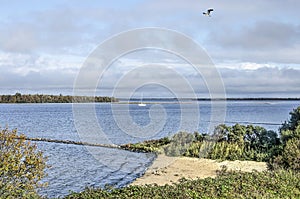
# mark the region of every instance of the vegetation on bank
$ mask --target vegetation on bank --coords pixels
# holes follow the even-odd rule
[[[284,123],[280,129],[280,132],[281,144],[276,152],[270,161],[270,165],[272,169],[279,169],[277,168],[290,169],[297,170],[299,173],[300,169],[300,105],[297,109],[293,110],[290,114],[291,116],[289,120]]]
[[[0,198],[28,198],[37,197],[36,189],[45,185],[38,182],[45,176],[44,169],[47,167],[42,152],[38,151],[36,145],[32,144],[28,141],[26,141],[24,135],[18,135],[16,130],[11,131],[7,129],[0,130]]]
[[[171,185],[160,186],[156,185],[130,186],[118,189],[87,189],[81,193],[73,193],[64,198],[68,199],[79,199],[102,198],[118,198],[122,199],[129,198],[206,198],[300,198],[300,172],[282,170],[274,172],[257,172],[247,173],[227,171],[224,170],[219,172],[218,176],[215,178],[210,178],[191,180],[181,179],[180,183],[175,183]]]
[[[108,96],[103,97],[99,96],[92,97],[84,96],[72,96],[66,95],[68,96],[58,95],[50,95],[36,94],[30,95],[32,94],[25,94],[17,93],[14,95],[0,95],[0,103],[78,103],[99,102],[118,102],[117,98],[111,97],[106,97]]]
[[[134,152],[153,152],[158,153],[162,152],[164,146],[165,146],[171,143],[171,140],[167,137],[165,137],[160,139],[154,140],[147,140],[143,142],[139,143],[121,145],[120,147],[125,150],[128,150]]]
[[[201,134],[195,131],[193,134],[185,132],[180,132],[169,138],[164,138],[157,140],[147,141],[140,143],[122,145],[122,148],[133,151],[164,153],[170,156],[181,156],[226,160],[244,160],[263,161],[267,161],[277,153],[281,146],[281,142],[276,132],[272,131],[268,131],[264,128],[257,126],[248,125],[246,126],[238,124],[231,126],[227,126],[223,124],[216,127],[213,135]]]

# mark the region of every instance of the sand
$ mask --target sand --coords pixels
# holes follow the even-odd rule
[[[219,162],[215,160],[194,158],[182,157],[170,157],[163,155],[158,155],[157,159],[153,163],[148,169],[143,176],[135,180],[131,185],[138,185],[153,184],[155,183],[159,185],[171,184],[177,181],[183,177],[189,179],[193,179],[211,177],[216,177],[216,171],[221,169],[222,165],[227,166],[228,170],[238,170],[248,172],[250,172],[254,170],[261,171],[267,170],[267,166],[265,162],[245,161],[227,161]]]

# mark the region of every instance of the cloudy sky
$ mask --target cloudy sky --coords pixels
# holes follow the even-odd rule
[[[129,0],[123,1],[115,0],[107,1],[103,0],[95,1],[64,0],[42,1],[34,0],[22,1],[12,0],[8,1],[2,0],[0,10],[0,93],[29,92],[33,93],[46,92],[53,94],[70,94],[75,80],[84,62],[97,46],[115,34],[137,28],[152,27],[164,28],[177,31],[196,41],[206,52],[220,73],[228,96],[267,97],[300,97],[300,0],[261,0],[257,1],[247,0],[171,0]],[[192,71],[191,66],[179,58],[165,52],[144,50],[143,52],[130,53],[116,60],[99,82],[99,94],[109,94],[110,88],[136,66],[147,65],[146,74],[150,75],[141,77],[150,79],[157,73],[148,66],[152,64],[176,68],[177,72],[188,79],[201,97],[201,92],[207,92],[205,85],[199,76]],[[159,96],[160,90],[151,85],[143,87]],[[206,17],[201,14],[208,8],[215,8],[211,17]],[[162,78],[167,78],[168,71],[163,70]],[[143,73],[141,69],[134,73]]]

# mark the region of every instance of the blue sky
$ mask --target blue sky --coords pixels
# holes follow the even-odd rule
[[[165,0],[89,1],[70,0],[58,1],[20,1],[12,0],[10,1],[1,1],[0,14],[0,83],[1,93],[13,92],[39,92],[47,90],[57,94],[65,92],[67,88],[72,88],[75,79],[84,61],[95,48],[105,40],[115,34],[135,28],[152,27],[166,28],[181,32],[196,41],[209,55],[221,74],[227,94],[231,96],[263,96],[300,97],[300,15],[299,10],[300,2],[296,0],[262,0],[258,1],[244,0],[230,0],[226,1],[214,0],[177,0],[169,1]],[[146,52],[133,54],[123,57],[113,65],[103,81],[107,83],[102,86],[100,94],[109,94],[110,87],[129,71],[130,66],[139,63],[159,63],[168,67],[173,66],[193,83],[198,93],[205,92],[205,86],[187,65],[174,56],[156,52]],[[211,17],[206,17],[201,14],[208,8],[215,8]],[[149,92],[160,94],[157,90],[148,88]]]

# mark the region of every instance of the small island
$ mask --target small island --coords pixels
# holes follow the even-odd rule
[[[118,102],[118,99],[114,98],[115,97],[99,96],[73,96],[67,95],[65,96],[61,94],[59,95],[36,94],[25,94],[17,93],[13,95],[0,95],[0,103],[89,103],[93,102],[102,103],[114,102]]]

